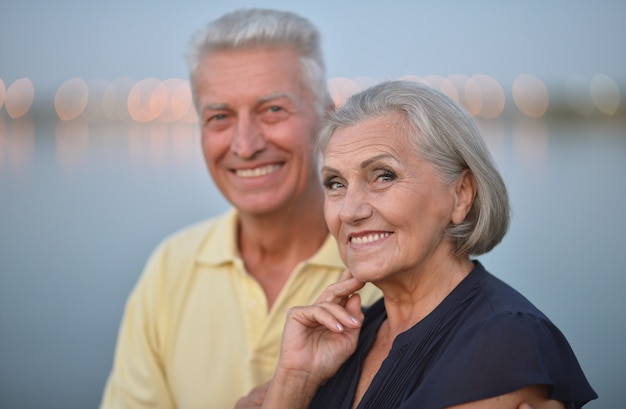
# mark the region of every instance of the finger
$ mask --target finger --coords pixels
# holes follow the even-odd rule
[[[350,298],[346,304],[345,308],[348,313],[351,317],[355,318],[359,321],[362,322],[364,318],[361,301],[360,295],[357,293],[350,297]]]
[[[353,276],[350,270],[349,269],[345,269],[342,274],[339,281],[342,281],[348,279],[353,278]]]
[[[254,388],[245,396],[241,398],[236,402],[235,409],[245,409],[260,408],[265,398],[266,393],[269,386],[269,381]]]
[[[325,289],[317,300],[318,303],[327,302],[331,302],[345,304],[350,296],[362,288],[366,284],[352,277],[347,269],[342,276],[342,279],[336,283],[332,284]]]
[[[262,402],[266,394],[269,387],[269,382],[260,385],[256,387],[251,391],[249,395],[254,397],[256,402],[257,401],[261,401]]]
[[[333,332],[341,333],[347,328],[355,329],[360,327],[361,322],[358,317],[353,316],[340,305],[333,303],[323,303],[310,306],[293,308],[289,315],[306,327],[311,328],[322,326]]]

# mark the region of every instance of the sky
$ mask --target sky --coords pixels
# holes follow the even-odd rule
[[[273,0],[260,1],[244,0],[217,1],[180,0],[176,1],[124,0],[93,1],[89,0],[0,0],[0,78],[6,86],[18,78],[30,77],[36,90],[54,92],[63,81],[77,77],[87,80],[112,80],[129,77],[138,80],[146,78],[188,78],[184,58],[191,34],[222,13],[241,7],[265,7],[292,10],[312,20],[321,29],[329,77],[388,79],[406,75],[462,75],[487,74],[508,85],[521,73],[530,73],[549,83],[561,83],[574,73],[589,78],[598,73],[608,75],[621,85],[626,82],[626,1],[616,0],[588,1],[566,0],[516,2],[496,1],[442,1],[388,0],[384,2],[367,0],[330,1],[326,0],[300,2]]]

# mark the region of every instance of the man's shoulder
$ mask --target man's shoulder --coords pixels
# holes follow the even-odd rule
[[[223,227],[228,223],[229,213],[199,221],[181,228],[173,232],[162,240],[158,247],[162,249],[175,249],[179,248],[188,250],[197,248],[202,243],[213,236],[216,232],[218,228]]]
[[[193,263],[201,254],[205,249],[213,247],[224,242],[224,231],[230,228],[230,214],[226,213],[221,215],[203,220],[186,226],[172,233],[161,241],[152,252],[150,259],[150,264],[157,266],[161,269],[170,270],[170,269],[179,270],[189,263]]]
[[[188,225],[172,233],[161,241],[152,252],[144,269],[142,281],[157,283],[165,283],[169,286],[186,278],[193,271],[193,267],[202,255],[203,250],[216,241],[222,241],[220,229],[227,228],[229,221],[229,214],[227,213]]]

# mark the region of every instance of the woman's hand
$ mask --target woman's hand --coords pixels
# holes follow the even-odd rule
[[[309,306],[292,308],[288,313],[283,337],[279,364],[282,368],[297,371],[309,372],[323,382],[334,374],[340,366],[355,350],[363,317],[359,295],[354,293],[365,285],[352,277],[350,273],[345,271],[340,281],[328,287],[313,305]]]
[[[347,270],[339,282],[331,285],[324,291],[313,306],[293,307],[288,313],[284,330],[279,361],[264,406],[270,408],[282,406],[292,408],[307,407],[318,387],[335,373],[341,365],[355,351],[363,318],[360,297],[354,293],[365,285],[354,278]]]
[[[237,401],[234,409],[257,409],[261,408],[267,392],[269,386],[269,382],[256,387],[249,392],[249,394],[241,398]]]

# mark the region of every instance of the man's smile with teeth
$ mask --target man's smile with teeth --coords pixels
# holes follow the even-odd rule
[[[359,237],[353,236],[350,238],[350,242],[356,244],[364,244],[374,242],[387,237],[391,234],[388,232],[384,232],[386,233],[377,233],[371,234],[364,236]]]
[[[275,172],[280,169],[281,165],[277,164],[273,164],[269,165],[261,166],[260,167],[249,169],[239,169],[235,170],[236,175],[243,178],[251,178],[263,176]]]

